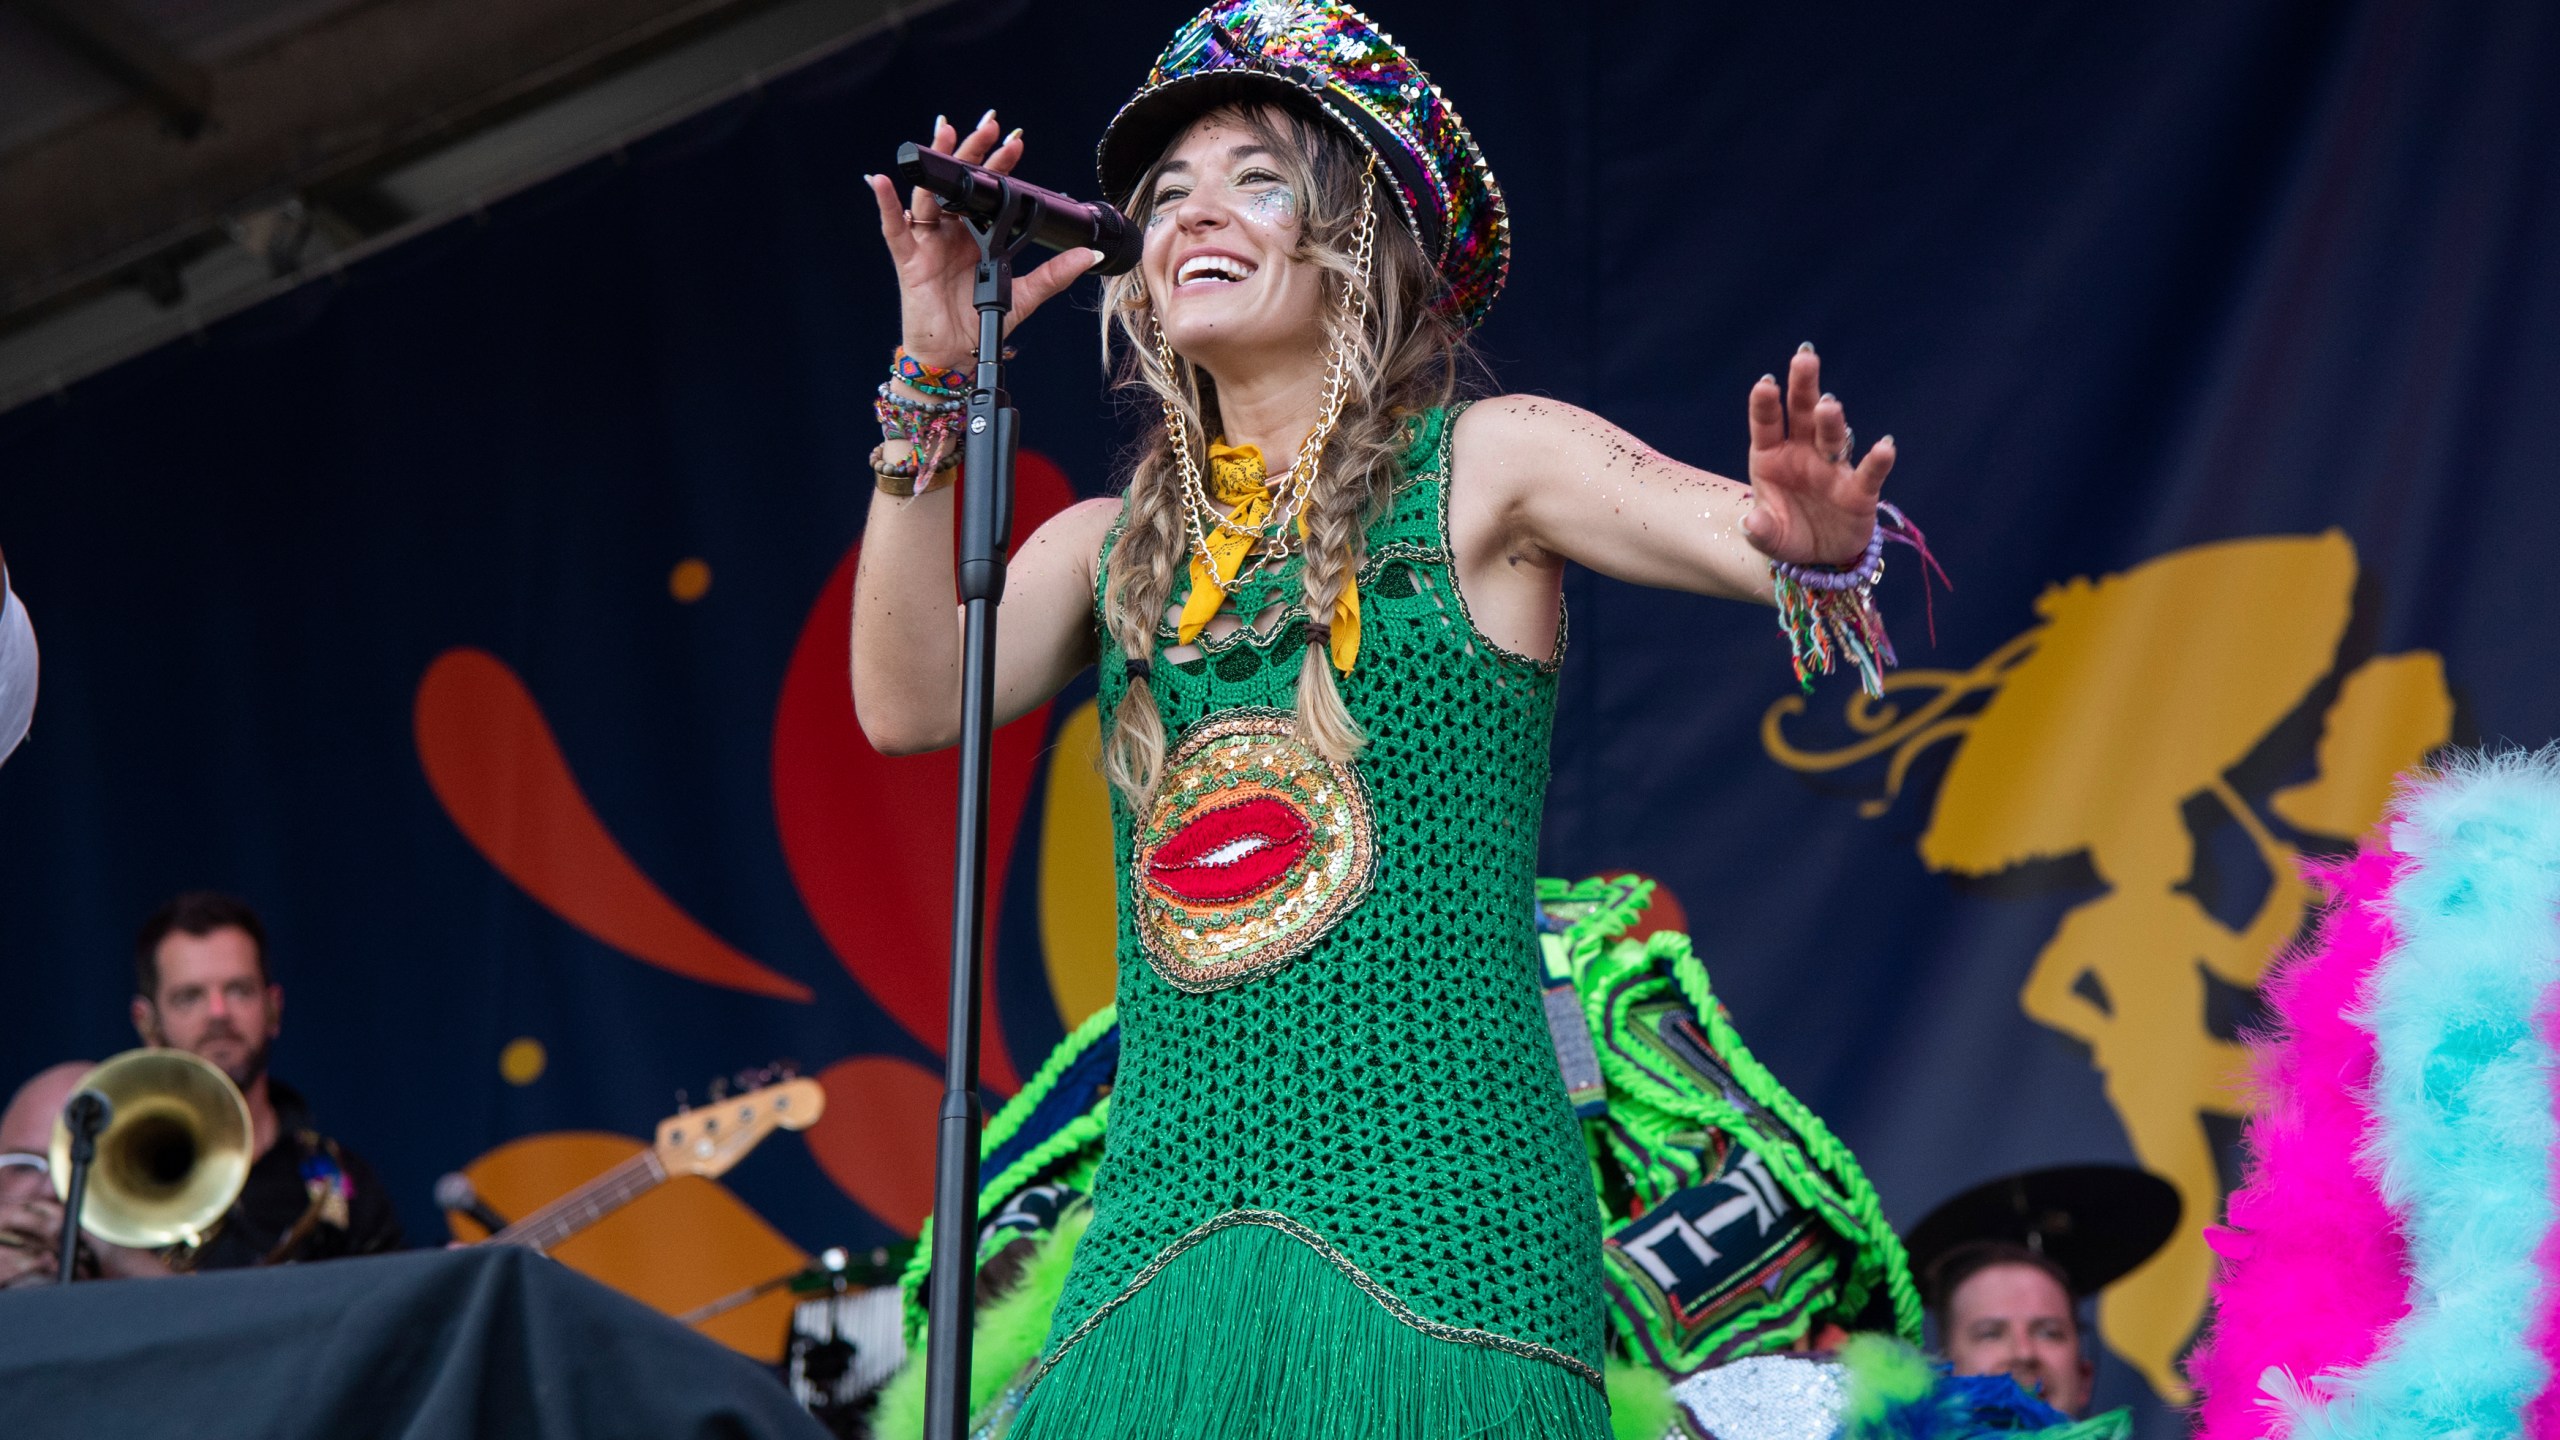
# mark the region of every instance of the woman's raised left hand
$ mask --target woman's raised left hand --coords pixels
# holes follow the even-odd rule
[[[1775,560],[1842,567],[1859,561],[1876,520],[1878,497],[1896,456],[1890,435],[1876,442],[1861,461],[1851,464],[1852,435],[1840,401],[1822,390],[1819,358],[1808,344],[1790,362],[1783,395],[1775,377],[1763,376],[1748,396],[1750,445],[1748,470],[1753,502],[1742,527],[1752,545]]]

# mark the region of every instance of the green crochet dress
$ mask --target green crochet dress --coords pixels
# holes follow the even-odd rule
[[[1359,657],[1341,692],[1369,743],[1351,766],[1330,765],[1292,735],[1287,719],[1305,646],[1293,563],[1238,589],[1234,611],[1250,618],[1281,602],[1293,617],[1265,637],[1240,630],[1180,664],[1156,656],[1152,680],[1172,753],[1148,813],[1115,806],[1121,1059],[1094,1208],[1012,1436],[1017,1439],[1431,1440],[1607,1436],[1600,1227],[1587,1158],[1541,1008],[1531,911],[1557,667],[1504,651],[1475,629],[1458,592],[1445,519],[1451,411],[1419,418],[1399,489],[1367,535]],[[1105,643],[1100,704],[1108,717],[1128,684],[1121,658]]]

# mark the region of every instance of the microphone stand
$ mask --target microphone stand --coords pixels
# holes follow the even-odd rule
[[[57,1284],[73,1283],[87,1183],[95,1157],[95,1139],[108,1122],[111,1112],[110,1103],[95,1091],[85,1089],[76,1094],[65,1108],[63,1119],[69,1135],[69,1172],[60,1239]]]
[[[986,223],[964,217],[982,252],[975,273],[974,302],[979,321],[973,388],[967,402],[957,588],[964,604],[959,795],[944,1097],[939,1116],[932,1261],[929,1281],[926,1440],[962,1440],[968,1423],[975,1277],[974,1250],[980,1159],[979,1056],[980,968],[985,942],[986,865],[997,611],[1002,599],[1013,510],[1018,418],[1002,385],[1004,320],[1012,305],[1013,259],[1028,241],[1033,208],[1008,178],[998,177],[1003,200]]]

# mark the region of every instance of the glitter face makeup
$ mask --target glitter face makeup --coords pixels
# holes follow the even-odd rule
[[[1147,227],[1141,268],[1150,295],[1161,299],[1156,320],[1173,352],[1215,373],[1221,362],[1255,354],[1257,347],[1321,348],[1327,340],[1322,318],[1327,301],[1322,273],[1300,256],[1309,205],[1317,202],[1294,166],[1298,158],[1290,132],[1268,128],[1250,112],[1213,111],[1193,123],[1161,160],[1148,189],[1144,213],[1170,222]]]
[[[1297,216],[1297,198],[1293,190],[1284,184],[1255,193],[1247,208],[1248,217],[1261,224],[1275,228],[1286,228],[1295,224]]]

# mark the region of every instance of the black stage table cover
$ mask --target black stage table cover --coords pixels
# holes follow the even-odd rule
[[[404,1254],[170,1280],[99,1283],[0,1292],[0,1432],[14,1440],[164,1435],[201,1440],[339,1440],[395,1435],[405,1440],[605,1440],[610,1437],[824,1440],[825,1433],[759,1365],[554,1262],[511,1246]]]

